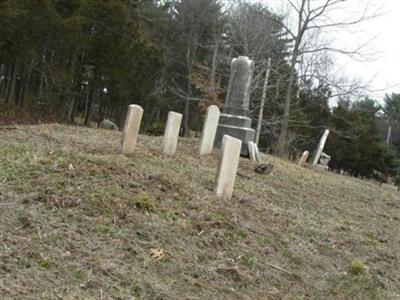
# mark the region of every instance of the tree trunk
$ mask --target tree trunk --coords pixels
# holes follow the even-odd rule
[[[216,78],[217,62],[219,46],[219,37],[216,42],[216,44],[214,48],[212,63],[211,77],[210,80],[211,87],[215,89],[216,87]]]
[[[22,83],[21,86],[21,90],[19,94],[18,102],[18,106],[23,107],[25,98],[26,91],[28,90],[30,81],[31,79],[32,72],[32,68],[34,63],[34,60],[32,60],[24,77],[23,85]]]
[[[13,65],[11,79],[9,89],[7,94],[6,103],[9,104],[14,101],[15,97],[15,90],[17,78],[18,73],[19,69],[18,62],[15,62],[14,67]]]
[[[100,117],[98,121],[98,126],[106,117],[106,110],[105,99],[105,95],[101,93],[100,89],[99,92],[99,96],[100,100],[99,113]]]
[[[2,66],[1,64],[1,69],[0,78],[2,78],[0,84],[0,97],[5,98],[5,97],[7,93],[7,80],[8,66],[3,64]]]
[[[69,113],[68,120],[69,122],[73,124],[75,123],[75,119],[77,108],[79,101],[79,96],[75,96],[73,102],[73,106],[72,104],[71,109]]]
[[[0,97],[3,97],[5,82],[6,84],[6,66],[3,64],[1,64],[0,69]]]
[[[84,123],[85,126],[89,126],[91,120],[93,107],[95,101],[99,94],[98,91],[99,91],[99,87],[98,80],[99,82],[99,77],[95,75],[95,78],[94,78],[92,87],[90,91],[89,98],[87,102],[86,113]]]
[[[6,97],[7,97],[10,84],[10,79],[12,68],[12,66],[8,64],[6,67],[5,73],[5,77],[4,82],[2,93],[1,95],[4,99],[6,102]]]
[[[255,142],[257,146],[259,143],[261,133],[263,117],[264,106],[265,104],[266,96],[268,85],[269,78],[271,65],[271,58],[268,58],[268,60],[265,78],[262,95],[259,113],[258,121],[257,126]]]
[[[40,71],[40,77],[39,82],[38,93],[37,95],[40,100],[43,96],[43,94],[44,80],[45,80],[44,75],[43,67],[45,60],[45,55],[42,55],[42,58],[40,62],[39,73]]]
[[[190,118],[190,101],[192,101],[188,98],[191,97],[192,93],[192,89],[191,84],[190,74],[188,75],[187,94],[187,98],[185,101],[184,116],[183,132],[183,136],[188,137],[190,136],[190,126],[189,122]]]
[[[89,124],[90,114],[90,108],[92,100],[92,95],[93,95],[92,91],[94,88],[92,87],[91,89],[88,85],[85,92],[85,104],[84,121],[84,125],[85,125]]]
[[[287,149],[287,135],[290,117],[290,111],[291,101],[294,83],[295,68],[296,62],[298,55],[298,49],[299,45],[296,43],[291,61],[290,69],[289,74],[289,81],[285,98],[284,109],[284,113],[282,118],[282,122],[281,129],[277,144],[276,153],[281,156],[284,155]]]

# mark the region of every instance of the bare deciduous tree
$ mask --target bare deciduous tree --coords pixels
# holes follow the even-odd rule
[[[323,51],[334,52],[354,56],[362,57],[362,51],[366,44],[362,45],[350,50],[332,47],[326,40],[314,40],[317,34],[332,28],[339,29],[353,26],[377,16],[377,13],[367,15],[368,4],[365,4],[364,10],[358,15],[345,20],[337,20],[331,16],[335,11],[342,10],[346,10],[342,0],[325,0],[321,1],[303,0],[287,0],[291,8],[296,14],[296,23],[294,31],[289,25],[282,23],[282,25],[286,30],[289,37],[293,39],[293,49],[291,55],[289,76],[284,104],[280,133],[277,145],[276,152],[281,155],[286,152],[288,144],[288,129],[290,118],[291,103],[293,95],[293,89],[296,78],[296,67],[301,56]]]

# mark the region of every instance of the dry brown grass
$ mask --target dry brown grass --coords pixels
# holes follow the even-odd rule
[[[0,128],[0,299],[243,299],[400,299],[400,230],[400,195],[392,186],[383,186],[347,177],[300,168],[288,162],[269,156],[263,157],[275,167],[272,175],[256,174],[252,163],[245,159],[241,161],[233,198],[229,202],[218,199],[213,195],[218,153],[200,160],[197,155],[197,139],[181,140],[176,157],[166,157],[160,152],[161,138],[141,136],[138,151],[128,158],[119,154],[120,134],[108,131],[57,125],[21,126],[14,130]]]

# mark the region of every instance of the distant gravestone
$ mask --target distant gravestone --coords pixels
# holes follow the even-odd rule
[[[317,165],[318,168],[322,170],[329,170],[329,168],[328,164],[331,159],[331,156],[330,156],[324,152],[322,152],[320,157],[319,162]]]
[[[321,155],[325,146],[326,141],[329,134],[329,130],[327,128],[323,134],[320,140],[313,162],[312,166],[317,166],[318,163]]]
[[[256,161],[256,144],[254,142],[250,141],[248,143],[248,149],[249,157],[251,161]]]
[[[99,124],[99,128],[104,129],[112,130],[117,131],[119,131],[119,129],[117,125],[113,122],[111,120],[105,119]]]
[[[331,160],[331,155],[330,157],[327,153],[323,152],[322,152],[320,157],[319,164],[323,165],[324,166],[328,166],[329,161]]]
[[[306,162],[309,156],[309,151],[304,151],[298,164],[298,166],[303,167]]]
[[[220,115],[219,108],[215,105],[211,105],[213,106],[208,107],[205,118],[200,141],[200,149],[199,151],[200,155],[206,155],[212,153],[216,134],[217,129]]]
[[[233,190],[239,161],[242,143],[241,140],[225,135],[223,138],[221,147],[222,153],[219,163],[216,184],[215,192],[216,196],[228,199],[232,197]]]
[[[181,114],[174,112],[169,112],[163,140],[163,150],[165,154],[169,155],[173,155],[175,154],[178,141],[179,133],[181,125],[182,118],[182,114]]]
[[[255,158],[257,162],[260,162],[261,161],[261,157],[260,152],[256,143],[254,143],[255,149]]]
[[[132,154],[135,150],[139,133],[140,126],[142,118],[143,113],[143,109],[138,105],[130,105],[128,110],[127,115],[125,122],[122,138],[122,148],[121,152],[124,154]]]
[[[255,130],[251,128],[252,121],[249,115],[250,90],[254,69],[254,62],[247,57],[241,56],[232,60],[231,67],[231,71],[227,94],[223,110],[220,116],[219,123],[215,140],[215,147],[220,148],[222,142],[223,136],[228,135],[240,139],[242,143],[241,155],[248,156],[248,142],[253,142],[255,137]]]

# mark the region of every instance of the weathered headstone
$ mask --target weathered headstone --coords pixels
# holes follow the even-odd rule
[[[202,131],[201,135],[200,144],[200,155],[206,155],[212,153],[213,148],[217,129],[219,120],[220,114],[219,108],[215,105],[211,105],[207,110]]]
[[[327,153],[323,152],[322,152],[319,160],[319,164],[323,165],[324,166],[328,166],[329,161],[331,160],[331,155],[330,157]]]
[[[122,147],[121,152],[124,154],[132,154],[135,150],[139,133],[140,126],[143,113],[143,109],[137,105],[130,105],[128,111],[127,116],[125,122],[122,138]]]
[[[256,150],[257,152],[256,145],[254,142],[250,141],[249,140],[248,145],[249,158],[251,161],[255,161],[257,160],[256,155],[257,157]]]
[[[257,162],[260,162],[261,161],[261,157],[260,152],[256,143],[254,143],[255,147],[255,157]]]
[[[309,151],[304,151],[302,155],[300,160],[299,161],[298,166],[302,167],[306,162],[309,156]]]
[[[327,129],[326,129],[321,138],[319,144],[314,158],[313,163],[312,165],[315,166],[317,165],[320,158],[321,154],[323,151],[327,138],[329,134],[329,130]]]
[[[331,156],[330,156],[324,152],[322,152],[320,157],[319,162],[316,166],[318,169],[328,171],[329,169],[329,168],[328,164],[331,158]]]
[[[255,147],[254,148],[255,143],[251,141],[249,141],[247,145],[248,145],[248,148],[249,158],[251,161],[255,161],[256,160]]]
[[[254,70],[254,62],[247,57],[241,56],[232,60],[231,71],[227,95],[223,110],[220,116],[219,123],[215,140],[215,146],[220,149],[224,134],[237,138],[242,141],[241,155],[248,156],[248,147],[247,145],[249,141],[254,141],[255,134],[255,130],[251,128],[252,121],[249,114],[250,88]]]
[[[250,160],[259,162],[261,161],[260,154],[257,144],[255,142],[249,141],[248,144],[248,148],[249,158]]]
[[[168,155],[172,155],[175,153],[178,141],[178,138],[181,125],[182,118],[182,114],[181,114],[174,112],[169,112],[163,140],[163,151]]]
[[[232,195],[239,161],[241,148],[242,144],[241,140],[225,135],[222,141],[222,154],[220,158],[218,169],[216,184],[215,192],[217,196],[223,198],[230,199]]]

